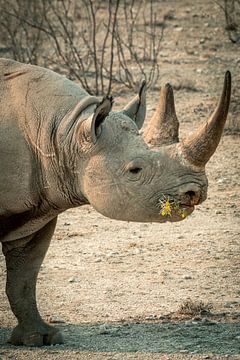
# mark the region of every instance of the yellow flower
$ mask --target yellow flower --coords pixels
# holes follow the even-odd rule
[[[165,212],[167,215],[171,215],[171,205],[169,201],[170,200],[167,200],[164,207]]]
[[[171,205],[168,197],[167,200],[164,202],[162,202],[161,207],[161,215],[164,216],[171,215],[171,210],[172,212]]]

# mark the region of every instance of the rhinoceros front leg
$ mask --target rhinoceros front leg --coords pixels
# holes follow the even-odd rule
[[[6,260],[7,276],[6,292],[13,312],[18,320],[18,324],[13,331],[9,342],[16,345],[38,346],[63,343],[61,332],[43,321],[37,309],[36,296],[36,283],[39,270],[49,245],[52,236],[54,231],[57,219],[54,219],[43,228],[33,235],[29,241],[24,246],[20,247],[10,248],[7,243],[3,244],[3,251]]]

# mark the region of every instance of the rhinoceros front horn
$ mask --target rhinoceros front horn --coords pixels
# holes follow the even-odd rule
[[[221,97],[217,107],[207,123],[203,126],[198,129],[193,135],[182,141],[181,146],[182,151],[186,159],[194,165],[199,166],[204,166],[208,161],[215,151],[219,143],[227,117],[230,102],[231,90],[231,73],[228,71],[226,71],[223,89]]]
[[[146,128],[144,131],[144,138],[147,143],[153,146],[157,146],[168,145],[179,141],[178,133],[179,129],[179,123],[176,114],[174,102],[174,96],[172,87],[170,84],[166,84],[165,86],[161,88],[159,102],[155,112],[151,119],[150,119]]]

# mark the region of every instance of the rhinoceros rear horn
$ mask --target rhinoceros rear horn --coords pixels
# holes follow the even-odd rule
[[[144,132],[144,138],[146,142],[153,146],[158,146],[167,145],[178,142],[179,140],[178,136],[179,124],[175,110],[174,97],[172,86],[169,84],[167,84],[161,88],[159,101],[155,112],[149,122]]]
[[[146,82],[147,81],[143,80],[140,87],[138,95],[137,95],[124,107],[123,112],[123,113],[129,117],[134,121],[135,121],[140,130],[144,122],[146,114]]]
[[[227,70],[225,77],[222,94],[219,102],[217,107],[207,123],[201,127],[191,136],[182,142],[181,146],[184,156],[192,163],[197,166],[202,166],[206,164],[215,151],[219,143],[223,130],[227,117],[230,102],[231,90],[231,73]]]

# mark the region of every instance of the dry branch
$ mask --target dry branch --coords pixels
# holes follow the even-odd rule
[[[88,92],[95,95],[111,92],[113,84],[121,82],[130,88],[134,88],[143,77],[147,82],[148,86],[154,85],[158,78],[159,72],[158,56],[160,52],[160,45],[163,34],[163,27],[159,27],[156,21],[156,13],[153,0],[148,1],[144,0],[110,0],[106,3],[95,0],[41,0],[37,2],[33,0],[0,0],[1,9],[0,20],[0,33],[3,34],[1,41],[6,47],[11,49],[11,57],[17,60],[51,67],[61,71],[71,78],[77,79]]]

